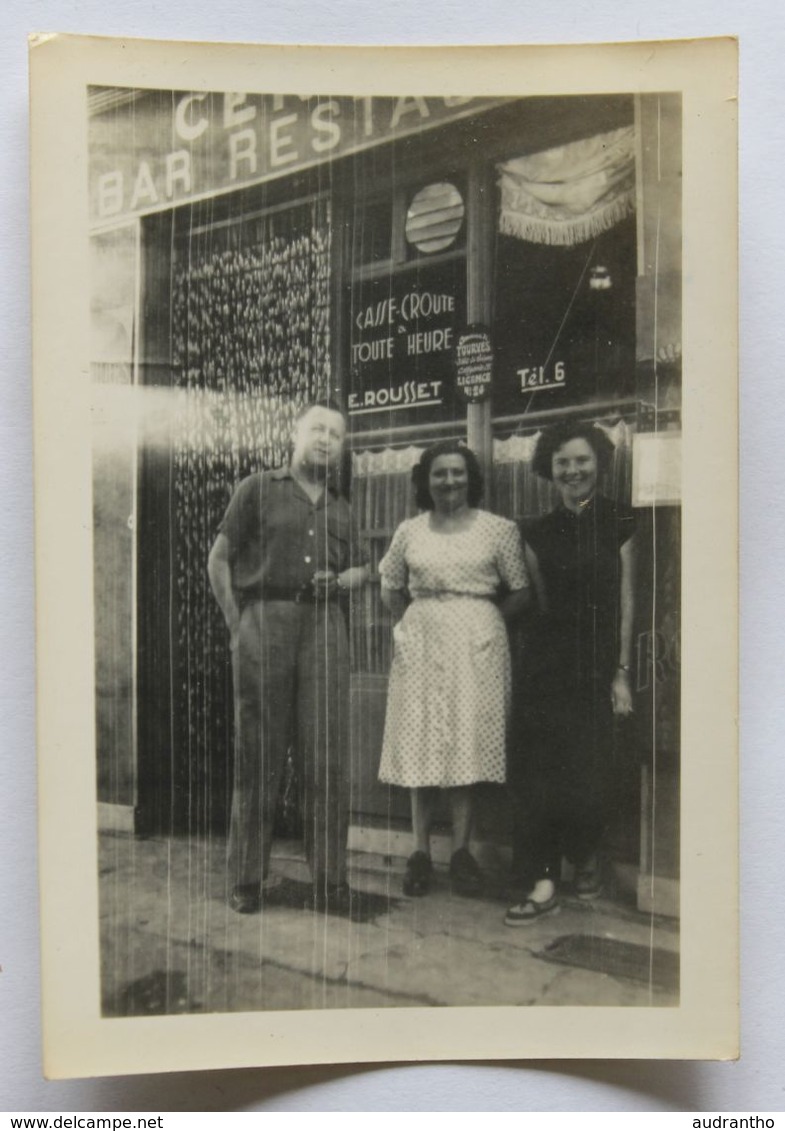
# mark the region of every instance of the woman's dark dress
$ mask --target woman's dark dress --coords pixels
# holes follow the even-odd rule
[[[619,659],[621,547],[634,534],[634,512],[598,494],[576,514],[561,505],[523,531],[523,537],[536,554],[547,600],[548,612],[538,614],[524,637],[519,662],[520,693],[513,696],[519,707],[512,731],[508,777],[516,809],[513,867],[525,889],[546,875],[558,880],[561,855],[579,865],[598,850],[607,821],[608,797],[612,782],[613,722],[611,687]]]

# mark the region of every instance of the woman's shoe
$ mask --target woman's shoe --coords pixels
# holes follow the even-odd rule
[[[557,898],[554,894],[550,899],[542,902],[526,899],[521,903],[514,905],[508,909],[504,922],[506,926],[515,927],[528,925],[550,914],[559,913],[560,905]]]
[[[405,875],[403,881],[403,893],[408,896],[425,896],[429,890],[432,874],[432,865],[430,857],[423,850],[418,850],[410,856],[407,862]]]
[[[455,890],[462,895],[470,896],[479,894],[484,887],[482,873],[475,859],[466,848],[461,848],[452,855],[450,866],[450,877]]]
[[[603,890],[602,872],[597,856],[593,856],[576,868],[574,887],[578,898],[585,901],[591,901],[599,898]]]

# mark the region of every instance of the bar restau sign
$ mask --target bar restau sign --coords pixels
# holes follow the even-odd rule
[[[94,226],[168,208],[183,202],[269,180],[483,111],[506,100],[468,97],[346,97],[240,93],[148,91],[90,87],[90,220]]]

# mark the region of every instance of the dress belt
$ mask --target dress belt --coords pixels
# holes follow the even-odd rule
[[[411,593],[412,600],[416,600],[422,598],[426,599],[457,598],[469,598],[479,600],[484,600],[493,602],[497,600],[497,594],[493,593],[486,594],[473,592],[446,590],[417,590]]]

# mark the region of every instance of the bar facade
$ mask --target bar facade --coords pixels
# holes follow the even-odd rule
[[[297,408],[316,396],[333,395],[348,409],[350,428],[345,477],[372,578],[349,612],[352,647],[352,803],[350,847],[374,860],[408,856],[410,832],[406,792],[377,782],[393,636],[379,597],[378,564],[400,520],[415,513],[408,477],[423,448],[440,437],[463,437],[479,456],[485,477],[484,507],[523,523],[551,509],[555,494],[529,468],[536,435],[545,424],[573,417],[605,428],[617,452],[604,491],[639,511],[638,602],[633,671],[636,719],[620,733],[619,812],[608,844],[616,881],[645,910],[678,915],[681,338],[681,101],[677,93],[527,98],[352,98],[91,88],[89,92],[92,373],[95,391],[94,498],[97,792],[102,823],[143,834],[202,835],[226,832],[232,777],[231,672],[225,626],[207,582],[206,557],[232,490],[247,473],[286,462],[289,431]],[[503,787],[483,786],[475,839],[485,865],[505,870],[511,817]],[[290,765],[278,821],[283,842],[298,839],[297,781]]]

